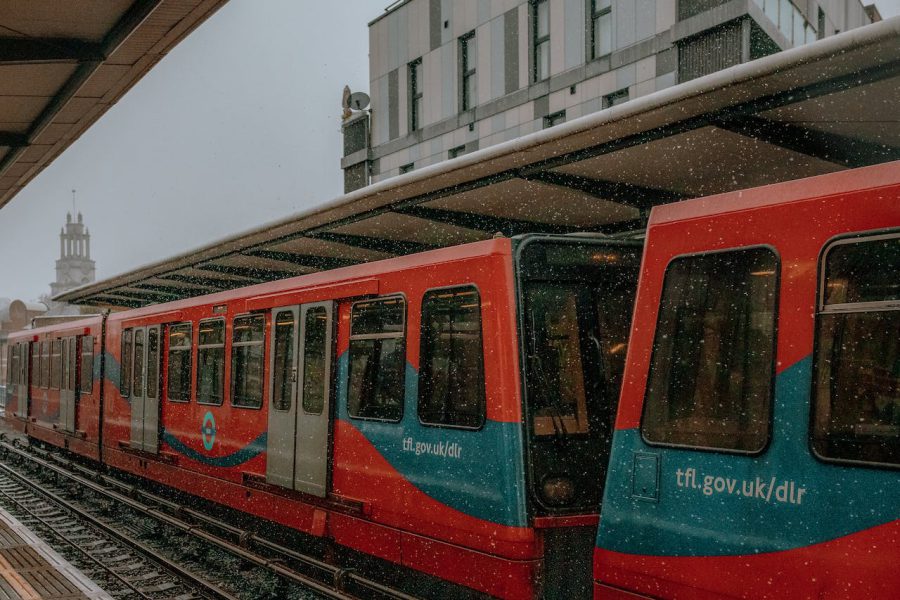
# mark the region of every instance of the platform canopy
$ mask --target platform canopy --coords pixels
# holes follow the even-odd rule
[[[66,292],[55,299],[81,304],[127,307],[157,303],[327,269],[488,238],[498,233],[509,236],[525,232],[616,232],[643,228],[653,205],[900,159],[900,16],[693,80],[552,128],[369,186],[319,207],[112,278]]]
[[[33,178],[74,141],[180,41],[228,0],[14,0],[0,2],[0,210]]]

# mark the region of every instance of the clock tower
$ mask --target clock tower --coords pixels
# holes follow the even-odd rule
[[[51,295],[54,296],[70,289],[93,282],[95,278],[95,263],[90,257],[90,234],[84,225],[80,211],[77,215],[77,222],[73,222],[72,213],[67,213],[67,220],[65,228],[60,231],[60,257],[56,262],[56,281],[51,284]]]

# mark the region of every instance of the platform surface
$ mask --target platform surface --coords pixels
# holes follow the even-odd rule
[[[81,572],[70,564],[26,527],[5,511],[0,508],[0,600],[68,600],[73,599],[112,600],[111,596],[105,592]]]

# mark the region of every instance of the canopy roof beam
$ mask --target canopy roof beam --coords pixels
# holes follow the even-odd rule
[[[667,190],[651,188],[633,184],[614,182],[554,171],[540,170],[530,171],[524,170],[518,175],[523,179],[560,187],[568,188],[585,193],[598,198],[641,209],[648,208],[656,204],[681,200],[685,198],[684,194]]]
[[[240,253],[249,256],[264,258],[293,264],[304,267],[320,270],[329,270],[358,264],[364,261],[358,261],[333,257],[329,257],[314,255],[310,255],[287,252],[258,249],[244,251]]]
[[[337,243],[362,249],[398,255],[413,254],[435,249],[439,247],[431,244],[401,240],[328,232],[319,232],[309,237],[316,239]]]
[[[782,123],[755,116],[743,116],[715,120],[713,124],[723,129],[748,137],[754,138],[779,147],[819,159],[851,168],[860,167],[900,159],[900,148],[892,146],[875,143],[788,123]]]
[[[199,285],[217,290],[227,290],[255,283],[254,281],[240,281],[184,275],[176,273],[158,274],[156,278],[182,282],[195,285]]]
[[[524,233],[539,231],[551,233],[571,233],[581,230],[578,228],[562,225],[510,219],[481,214],[441,209],[415,205],[393,209],[396,213],[492,234],[499,233],[508,237]]]
[[[264,268],[243,267],[212,264],[205,264],[194,267],[201,270],[237,276],[262,282],[285,278],[295,276],[297,273],[280,270],[272,270]]]
[[[81,40],[68,38],[0,37],[0,63],[64,62],[102,61],[106,58],[101,45]]]

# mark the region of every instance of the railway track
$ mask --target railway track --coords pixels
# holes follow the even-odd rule
[[[29,447],[0,433],[0,455],[7,460],[0,462],[0,502],[114,597],[191,600],[195,598],[309,600],[317,598],[414,600],[414,597],[359,575],[351,569],[343,569],[211,516],[68,459],[57,451]]]
[[[90,514],[34,482],[17,470],[4,464],[0,464],[0,503],[22,523],[60,551],[70,562],[114,597],[128,598],[188,600],[200,599],[237,600],[235,596],[196,576],[142,543],[136,538],[117,531]]]

